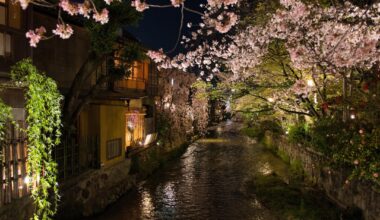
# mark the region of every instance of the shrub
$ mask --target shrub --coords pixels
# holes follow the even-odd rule
[[[309,142],[311,138],[308,132],[306,124],[297,124],[290,126],[288,130],[288,140],[293,143],[305,143]]]
[[[283,132],[282,128],[279,123],[275,122],[277,121],[267,120],[262,120],[264,121],[259,121],[250,125],[252,127],[247,127],[242,130],[242,133],[250,137],[255,138],[257,138],[259,142],[260,141],[264,138],[266,130],[274,133],[280,134]]]

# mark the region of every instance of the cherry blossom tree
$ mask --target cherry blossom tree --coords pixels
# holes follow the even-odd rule
[[[208,101],[206,98],[198,96],[197,93],[204,91],[196,90],[192,89],[192,84],[196,82],[196,78],[193,74],[180,71],[173,69],[169,69],[161,72],[161,76],[159,79],[159,84],[160,88],[156,104],[159,116],[158,117],[168,123],[169,128],[165,136],[169,138],[169,141],[182,140],[196,133],[201,134],[206,131],[206,128],[208,124]]]

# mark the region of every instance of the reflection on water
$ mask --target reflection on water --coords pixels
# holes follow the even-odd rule
[[[272,173],[274,162],[278,159],[258,146],[247,143],[245,139],[233,132],[234,123],[227,123],[215,131],[216,137],[201,140],[189,146],[185,154],[180,159],[170,163],[164,168],[156,173],[143,183],[134,191],[125,196],[109,208],[101,215],[94,218],[109,220],[124,219],[128,220],[139,219],[254,219],[274,219],[255,197],[246,190],[246,183],[251,180],[255,172],[266,174]]]
[[[147,213],[149,217],[149,214],[150,216],[152,212],[153,214],[154,209],[153,202],[152,204],[152,199],[149,192],[142,190],[141,193],[141,208],[143,213]]]

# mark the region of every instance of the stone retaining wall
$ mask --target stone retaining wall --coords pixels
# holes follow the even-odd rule
[[[60,209],[61,211],[56,218],[63,219],[74,219],[79,218],[82,216],[89,216],[100,212],[110,204],[114,202],[134,186],[136,180],[135,175],[130,175],[129,173],[131,166],[131,160],[127,160],[109,167],[91,171],[89,173],[79,176],[77,180],[72,180],[73,184],[72,185],[68,182],[64,185],[71,185],[62,190],[62,203]]]
[[[321,153],[317,152],[310,148],[305,147],[299,144],[292,144],[288,142],[285,136],[275,137],[270,133],[267,132],[265,138],[265,143],[271,147],[273,147],[277,150],[287,154],[291,160],[296,160],[301,162],[305,172],[310,179],[322,189],[324,190],[328,197],[344,208],[352,207],[356,207],[362,210],[364,218],[367,220],[380,220],[380,193],[376,191],[371,184],[367,182],[357,181],[350,182],[349,184],[345,184],[348,175],[348,171],[343,169],[341,170],[335,170],[331,169],[325,165],[326,158]]]

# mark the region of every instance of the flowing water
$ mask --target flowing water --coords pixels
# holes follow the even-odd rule
[[[264,219],[275,219],[270,213],[247,188],[247,181],[251,180],[254,174],[258,172],[265,174],[271,173],[274,168],[280,176],[288,176],[287,168],[280,159],[258,145],[253,143],[249,143],[246,138],[239,136],[236,126],[232,123],[227,123],[219,126],[216,130],[214,137],[203,139],[189,146],[185,154],[179,159],[168,163],[165,167],[143,182],[134,190],[119,200],[100,215],[92,219],[118,220],[123,219],[127,220],[140,219]]]

